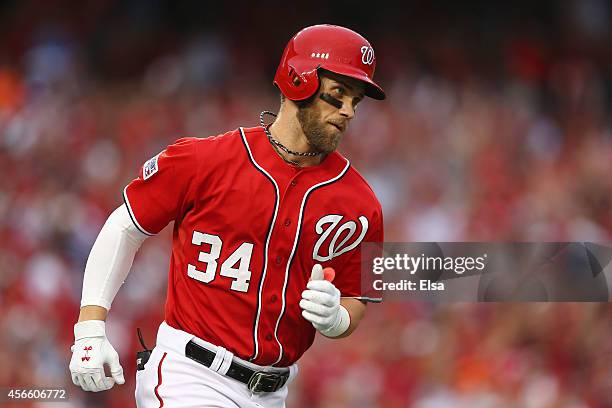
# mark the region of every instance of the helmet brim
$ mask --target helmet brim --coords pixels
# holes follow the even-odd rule
[[[370,78],[362,80],[366,83],[366,90],[365,92],[366,96],[370,97],[377,100],[384,100],[386,97],[386,95],[382,88],[370,79],[368,79]]]
[[[386,95],[383,89],[361,70],[354,69],[345,65],[336,65],[332,63],[328,63],[324,64],[321,64],[320,68],[334,73],[339,75],[343,75],[363,82],[365,86],[365,95],[377,100],[385,100]]]

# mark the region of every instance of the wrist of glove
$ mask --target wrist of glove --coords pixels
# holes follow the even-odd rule
[[[124,385],[125,381],[123,374],[123,370],[120,364],[118,354],[106,337],[105,328],[105,322],[100,320],[90,320],[88,321],[78,322],[74,327],[75,342],[71,349],[73,353],[69,366],[73,383],[86,391],[90,391],[95,392],[107,390],[113,387],[115,383]],[[110,368],[111,377],[107,377],[104,370],[105,364]]]
[[[343,334],[347,330],[350,325],[350,316],[347,310],[340,303],[340,291],[330,282],[326,280],[310,280],[307,285],[307,289],[302,292],[302,298],[299,304],[302,309],[302,316],[307,320],[322,334],[328,337],[337,337]]]

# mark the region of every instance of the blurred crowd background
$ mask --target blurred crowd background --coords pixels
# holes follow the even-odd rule
[[[143,0],[23,1],[4,1],[0,7],[0,387],[67,386],[72,400],[63,406],[103,408],[133,407],[136,327],[141,327],[151,347],[163,316],[170,238],[168,231],[145,242],[111,311],[107,331],[121,358],[128,382],[105,393],[84,393],[72,385],[68,369],[73,326],[78,315],[83,270],[90,248],[109,213],[122,203],[121,190],[136,175],[141,164],[179,137],[215,135],[240,126],[257,126],[259,111],[278,108],[279,96],[271,81],[285,43],[302,26],[325,22],[345,25],[362,33],[373,44],[378,60],[377,80],[387,90],[388,100],[362,102],[340,149],[373,186],[384,208],[387,241],[585,241],[609,243],[612,233],[612,6],[605,0],[486,2],[418,1],[401,3],[301,2],[293,6],[281,1],[221,2]],[[369,306],[362,327],[348,339],[332,341],[319,338],[300,363],[300,374],[291,387],[288,407],[492,407],[497,408],[612,407],[612,306],[592,303],[522,304],[453,304],[390,303]],[[19,403],[18,407],[46,405]]]

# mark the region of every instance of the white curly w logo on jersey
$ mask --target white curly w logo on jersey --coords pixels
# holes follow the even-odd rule
[[[328,261],[355,248],[361,243],[365,236],[369,226],[368,219],[364,216],[358,217],[361,227],[361,231],[358,237],[354,241],[349,242],[354,236],[357,230],[357,223],[351,220],[345,222],[338,227],[344,216],[333,214],[322,217],[317,222],[315,228],[316,233],[321,235],[315,244],[313,251],[313,259],[322,262]],[[329,247],[326,255],[319,253],[320,249],[323,244],[331,235],[335,229],[335,232],[329,243]],[[345,236],[339,243],[337,242],[344,233]],[[323,229],[326,224],[330,224],[327,228]]]
[[[372,48],[373,47],[366,46],[362,46],[361,49],[362,56],[362,60],[363,64],[367,65],[371,65],[373,63],[374,59],[374,52]]]

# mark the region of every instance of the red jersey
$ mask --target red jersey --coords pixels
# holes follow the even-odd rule
[[[215,137],[180,139],[145,164],[140,173],[124,190],[125,203],[136,226],[145,234],[153,235],[175,220],[165,315],[167,324],[229,350],[239,357],[261,365],[287,366],[293,364],[312,344],[315,334],[312,324],[302,317],[299,303],[314,264],[333,267],[336,272],[334,283],[343,296],[372,301],[381,299],[362,296],[359,244],[365,241],[383,242],[383,223],[381,207],[369,185],[341,154],[333,151],[317,166],[299,168],[287,163],[274,150],[262,127],[235,130]]]

